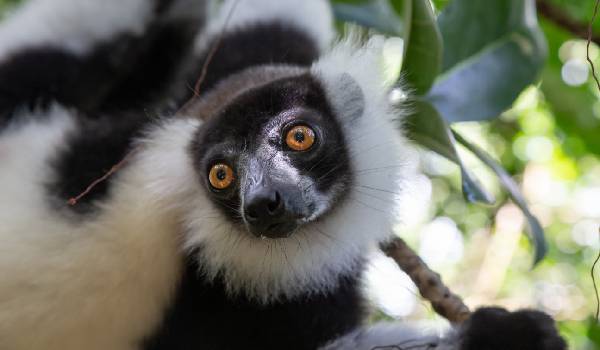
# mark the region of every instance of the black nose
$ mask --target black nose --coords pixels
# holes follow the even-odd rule
[[[258,191],[255,191],[246,196],[245,207],[245,211],[246,219],[253,222],[257,221],[266,220],[279,217],[283,213],[285,208],[278,191],[264,188]]]
[[[289,217],[282,195],[278,190],[267,187],[261,187],[260,189],[256,189],[246,194],[244,200],[244,216],[252,233],[257,236],[264,236],[272,238],[286,237],[292,230],[295,226],[294,220]]]

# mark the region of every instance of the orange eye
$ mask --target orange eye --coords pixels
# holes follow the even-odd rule
[[[286,138],[286,142],[287,146],[293,150],[298,151],[305,151],[309,149],[313,145],[315,141],[315,134],[313,130],[306,126],[301,125],[291,128],[287,133]]]
[[[220,190],[228,188],[232,184],[234,180],[234,176],[233,169],[227,165],[222,163],[218,163],[213,165],[209,173],[209,181],[212,187]]]

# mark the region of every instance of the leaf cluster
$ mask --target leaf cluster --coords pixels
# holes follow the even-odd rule
[[[481,184],[463,163],[456,149],[457,142],[466,147],[495,173],[511,198],[522,210],[529,223],[531,240],[535,249],[534,262],[539,262],[546,253],[547,248],[542,227],[530,210],[516,183],[505,169],[492,157],[451,128],[452,123],[468,121],[483,121],[496,118],[509,108],[524,89],[539,78],[547,56],[547,43],[536,18],[535,0],[469,0],[435,1],[442,9],[438,16],[429,0],[366,0],[362,1],[338,1],[335,5],[337,15],[340,19],[357,23],[390,35],[401,36],[404,41],[404,55],[402,65],[402,79],[413,93],[410,103],[412,112],[407,121],[409,136],[419,144],[447,158],[459,166],[462,176],[462,188],[464,196],[468,201],[493,204],[496,200]]]

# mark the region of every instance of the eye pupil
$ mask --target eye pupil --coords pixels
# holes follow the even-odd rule
[[[218,180],[222,181],[226,179],[227,175],[225,170],[223,169],[219,169],[217,172],[216,176]]]
[[[305,140],[305,135],[303,131],[299,130],[297,130],[294,136],[295,140],[299,143],[303,143]]]

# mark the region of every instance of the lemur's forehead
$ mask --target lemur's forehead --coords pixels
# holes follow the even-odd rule
[[[264,137],[266,131],[291,119],[303,117],[310,117],[316,119],[315,122],[326,121],[334,118],[323,88],[317,80],[309,74],[303,74],[298,76],[280,79],[248,91],[234,100],[229,105],[222,108],[217,115],[211,117],[205,125],[203,138],[209,143],[223,142],[223,140],[239,140],[257,137]]]

